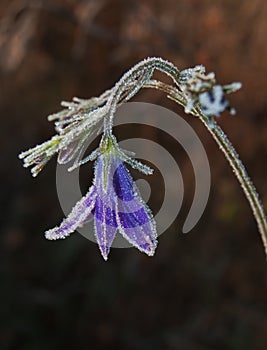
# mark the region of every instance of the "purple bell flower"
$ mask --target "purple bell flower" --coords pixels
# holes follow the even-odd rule
[[[142,199],[130,173],[123,162],[125,161],[131,162],[134,167],[138,167],[139,163],[134,160],[130,161],[128,157],[119,149],[114,137],[112,136],[105,145],[104,149],[100,149],[95,166],[93,185],[89,189],[87,193],[74,207],[66,219],[63,220],[60,226],[46,231],[45,235],[47,239],[53,240],[66,238],[79,227],[83,226],[87,222],[93,219],[96,239],[103,257],[106,261],[117,231],[136,248],[150,256],[154,255],[157,242],[156,226],[151,211]]]

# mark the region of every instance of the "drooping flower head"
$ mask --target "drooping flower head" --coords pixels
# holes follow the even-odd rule
[[[36,177],[53,155],[58,154],[58,164],[65,164],[73,160],[70,171],[89,161],[95,160],[94,180],[86,195],[76,204],[67,218],[63,220],[60,226],[47,231],[46,238],[52,240],[65,238],[90,220],[94,220],[95,235],[103,257],[107,259],[112,243],[117,232],[125,238],[133,245],[149,255],[153,255],[157,244],[155,222],[149,209],[143,201],[133,180],[125,164],[126,163],[146,174],[151,174],[151,169],[132,158],[120,149],[112,132],[114,116],[118,106],[128,101],[143,87],[157,88],[165,92],[169,98],[185,107],[185,112],[199,117],[211,132],[215,124],[213,116],[219,116],[226,108],[232,115],[234,111],[225,97],[226,94],[236,91],[242,86],[239,82],[221,86],[217,84],[214,73],[206,74],[204,66],[198,66],[180,71],[172,63],[157,57],[151,57],[140,62],[123,75],[119,81],[110,89],[99,96],[88,99],[73,98],[72,102],[61,103],[66,109],[48,117],[49,121],[54,121],[56,133],[51,139],[20,154],[19,158],[23,159],[24,167],[31,167],[31,174]],[[88,138],[94,134],[103,132],[102,140],[98,149],[82,160],[81,156],[87,147]],[[172,79],[173,85],[166,84],[151,78],[155,70],[163,72]],[[225,136],[221,132],[215,136],[217,143],[221,134],[223,139],[223,150],[225,145]],[[237,162],[230,162],[236,172]],[[243,179],[244,170],[242,167],[242,175],[238,179]],[[261,218],[260,225],[266,221]],[[252,188],[244,193],[249,194]],[[254,203],[255,198],[250,202]]]
[[[117,232],[133,245],[143,252],[150,256],[154,254],[157,243],[156,225],[151,212],[147,205],[144,203],[129,171],[126,167],[125,162],[129,163],[134,167],[146,173],[150,172],[149,168],[126,155],[119,147],[114,136],[104,136],[99,148],[94,154],[98,154],[95,164],[93,185],[89,189],[86,195],[76,204],[67,218],[62,222],[60,226],[47,231],[45,235],[47,239],[61,239],[66,237],[90,220],[94,219],[94,227],[96,239],[103,257],[106,261],[108,256],[111,246]]]

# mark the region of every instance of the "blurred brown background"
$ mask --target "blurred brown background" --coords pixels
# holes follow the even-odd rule
[[[49,164],[37,179],[33,179],[17,158],[17,153],[50,137],[53,133],[53,125],[46,120],[47,115],[60,109],[59,103],[74,96],[85,97],[96,96],[113,85],[128,68],[145,57],[154,55],[169,59],[181,69],[203,63],[209,71],[215,71],[219,82],[243,81],[243,89],[230,98],[239,113],[234,117],[224,114],[219,121],[236,147],[259,191],[264,204],[267,209],[266,157],[267,153],[267,42],[267,2],[263,0],[246,1],[238,0],[145,0],[141,1],[105,0],[100,1],[66,0],[0,0],[0,105],[1,127],[1,281],[0,350],[70,349],[195,350],[267,349],[267,266],[256,225],[243,194],[219,150],[200,122],[184,114],[181,109],[166,99],[160,92],[143,91],[133,100],[157,103],[179,112],[192,125],[206,148],[212,171],[212,187],[209,202],[202,219],[189,235],[181,235],[181,229],[192,199],[194,177],[189,162],[181,150],[172,150],[184,176],[186,195],[180,215],[167,232],[161,236],[155,257],[149,258],[134,249],[112,249],[108,263],[104,262],[96,245],[75,233],[66,241],[49,242],[44,239],[43,231],[59,223],[63,215],[57,199],[55,180],[55,160]],[[140,131],[171,148],[172,143],[152,130]],[[126,131],[117,137],[128,136]],[[87,175],[88,186],[92,179]]]

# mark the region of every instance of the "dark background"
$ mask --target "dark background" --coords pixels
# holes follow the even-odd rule
[[[0,0],[0,86],[1,146],[1,282],[0,349],[117,349],[142,350],[267,349],[267,265],[256,224],[245,198],[224,158],[203,126],[158,92],[143,91],[133,100],[157,103],[178,112],[192,125],[206,148],[212,170],[212,186],[208,206],[198,225],[186,236],[180,232],[192,199],[194,178],[190,164],[181,150],[173,151],[184,177],[185,185],[185,197],[182,209],[176,221],[160,239],[155,256],[151,259],[134,249],[112,249],[108,262],[104,262],[96,245],[76,233],[65,241],[51,242],[44,240],[43,231],[59,223],[63,216],[56,194],[55,175],[56,160],[51,161],[37,179],[33,179],[17,158],[17,153],[53,136],[53,125],[46,120],[47,115],[60,109],[60,100],[69,100],[74,96],[85,97],[96,96],[114,84],[126,70],[143,58],[154,55],[168,59],[182,69],[202,63],[211,71],[215,71],[219,82],[243,81],[243,89],[230,98],[239,113],[234,117],[225,114],[218,120],[236,147],[260,193],[263,204],[267,207],[266,159],[267,153],[267,43],[267,2],[263,0],[246,1],[238,0],[152,0],[138,1],[106,0],[96,1],[52,0],[41,1]],[[149,129],[141,132],[172,149],[171,141]],[[128,130],[117,134],[119,138],[127,137]],[[156,180],[151,180],[152,191],[157,188]],[[87,176],[87,187],[92,179]]]

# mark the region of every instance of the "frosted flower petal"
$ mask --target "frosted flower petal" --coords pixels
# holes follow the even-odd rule
[[[123,236],[127,240],[141,251],[153,256],[157,243],[156,225],[151,212],[147,205],[143,201],[135,184],[128,170],[124,164],[117,159],[117,167],[113,177],[113,184],[114,190],[118,199],[118,204],[117,219],[119,231]]]
[[[117,229],[116,210],[117,212],[117,201],[113,191],[112,178],[110,175],[110,171],[113,165],[110,158],[106,155],[100,155],[96,162],[95,171],[95,181],[94,179],[97,195],[94,211],[94,219],[95,235],[102,255],[105,260],[107,260],[108,254],[116,233]]]
[[[59,227],[56,227],[45,232],[45,237],[50,240],[63,239],[70,235],[72,233],[79,227],[81,227],[87,220],[88,222],[88,217],[91,213],[95,205],[96,191],[95,187],[93,185],[87,193],[81,200],[76,203],[71,212],[66,219],[63,220]]]
[[[46,231],[45,235],[47,239],[53,240],[65,238],[77,229],[92,219],[94,219],[94,224],[95,236],[103,258],[107,260],[109,252],[117,231],[129,242],[140,250],[150,256],[154,254],[157,243],[157,237],[156,233],[155,222],[149,208],[143,201],[133,180],[128,170],[120,157],[120,153],[116,153],[116,150],[112,148],[98,156],[95,164],[93,185],[85,196],[76,204],[67,218],[63,220],[60,226]]]

